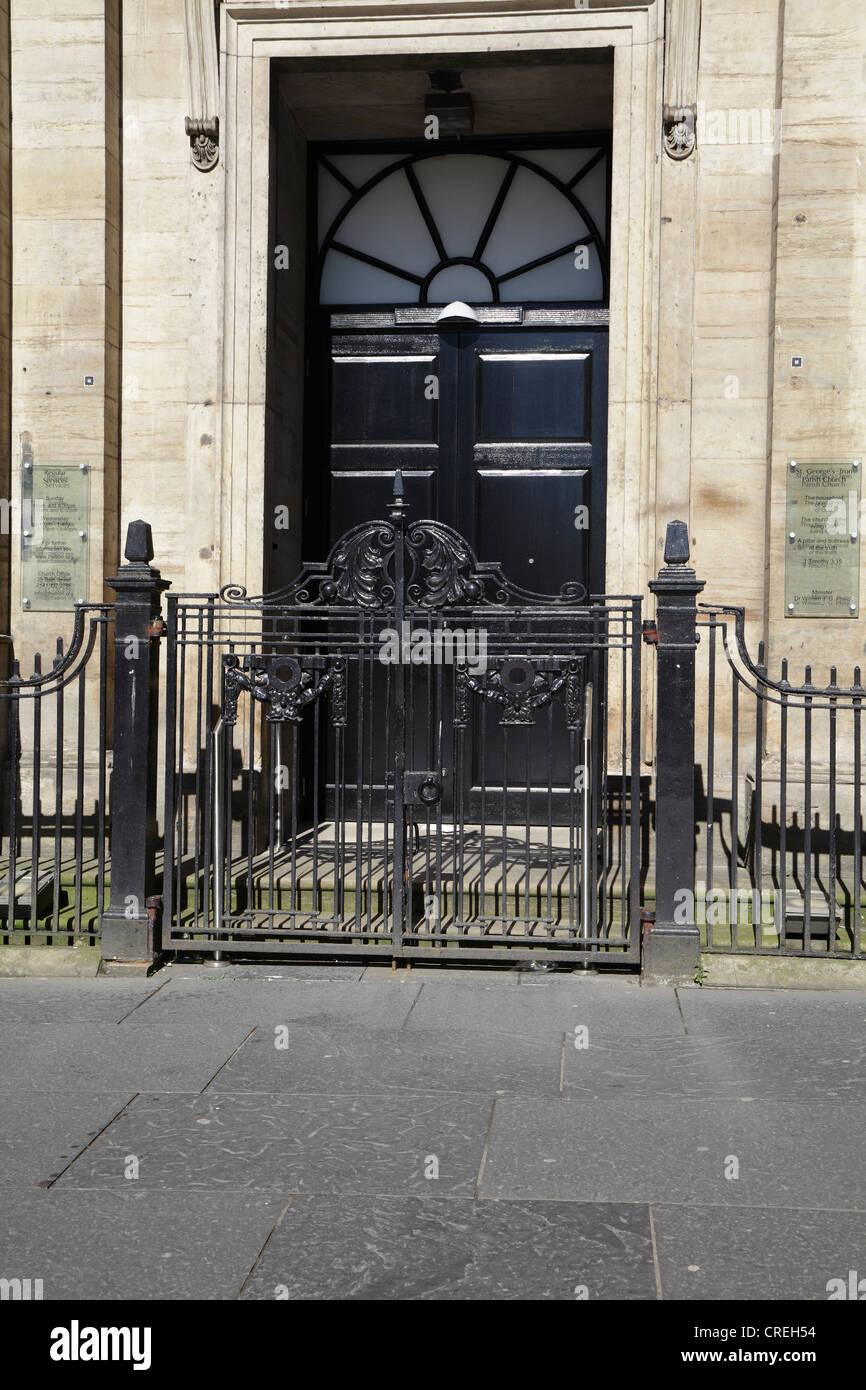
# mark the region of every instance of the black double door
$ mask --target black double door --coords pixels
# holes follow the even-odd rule
[[[594,592],[603,592],[607,351],[607,329],[554,328],[335,333],[330,342],[330,542],[358,523],[387,515],[395,468],[403,469],[411,519],[432,518],[453,527],[467,539],[480,559],[498,561],[513,582],[537,592],[556,593],[564,582],[577,580]]]
[[[526,590],[556,594],[566,582],[577,581],[591,594],[604,591],[604,571],[607,330],[553,326],[541,328],[476,328],[338,332],[330,338],[329,385],[329,527],[331,544],[357,524],[387,516],[395,469],[402,469],[410,520],[434,519],[453,527],[469,542],[479,559],[498,562],[509,579]],[[468,814],[475,815],[483,792],[487,814],[498,815],[502,806],[501,785],[514,779],[541,787],[551,781],[561,797],[574,775],[565,736],[556,741],[552,758],[540,731],[537,752],[526,751],[523,766],[504,775],[492,748],[485,755],[476,736],[465,766],[463,793]],[[450,679],[414,667],[410,684],[414,716],[408,751],[409,766],[430,771],[449,761]],[[379,775],[389,716],[383,693],[364,713],[371,754],[359,779],[351,753],[345,771],[346,789],[352,798],[360,788],[378,804],[386,802]],[[445,781],[443,811],[451,816],[457,791],[453,781]]]

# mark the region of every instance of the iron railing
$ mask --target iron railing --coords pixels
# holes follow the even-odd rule
[[[20,658],[11,659],[9,675],[0,681],[0,738],[4,740],[0,797],[0,938],[8,944],[42,937],[58,941],[98,937],[105,902],[108,854],[108,755],[110,655],[114,613],[112,605],[77,604],[69,648],[58,638],[50,670],[44,670],[40,652],[33,655],[31,675],[22,675]]]
[[[698,620],[704,656],[695,696],[696,710],[707,721],[698,736],[698,759],[705,781],[697,811],[697,909],[706,950],[862,959],[863,844],[862,713],[866,693],[857,667],[850,684],[839,684],[835,666],[826,685],[813,683],[811,667],[806,665],[801,683],[791,679],[788,660],[782,661],[777,679],[767,673],[764,643],[759,644],[757,660],[750,658],[745,636],[745,614],[742,608],[702,605]]]

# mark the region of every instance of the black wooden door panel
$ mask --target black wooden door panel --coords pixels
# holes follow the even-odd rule
[[[562,584],[574,580],[599,593],[604,588],[604,509],[606,426],[607,333],[603,330],[545,328],[467,332],[444,337],[444,359],[449,348],[458,356],[457,487],[454,525],[470,539],[481,558],[500,560],[513,581],[536,591],[557,592]]]

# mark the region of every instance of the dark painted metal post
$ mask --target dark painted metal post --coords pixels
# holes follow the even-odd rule
[[[169,585],[149,563],[153,556],[151,527],[141,520],[129,524],[124,554],[127,561],[115,578],[105,581],[116,593],[114,656],[114,757],[111,789],[110,878],[110,903],[101,920],[102,960],[127,963],[152,963],[160,949],[155,860],[156,848],[157,744],[160,596]]]
[[[657,598],[656,862],[655,921],[646,935],[643,965],[644,978],[658,982],[691,983],[700,964],[700,931],[695,922],[695,804],[694,800],[695,746],[695,650],[697,645],[696,598],[705,586],[689,566],[689,530],[684,522],[675,521],[668,524],[663,567],[649,586]]]

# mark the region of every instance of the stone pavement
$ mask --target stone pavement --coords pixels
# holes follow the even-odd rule
[[[42,1279],[45,1299],[599,1299],[616,1300],[827,1299],[827,1281],[866,1269],[866,993],[644,987],[631,977],[318,965],[172,965],[148,979],[0,979],[0,1277]]]

